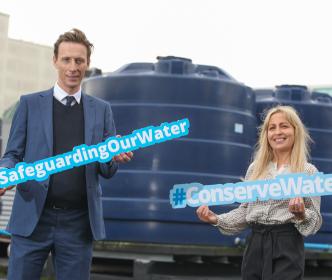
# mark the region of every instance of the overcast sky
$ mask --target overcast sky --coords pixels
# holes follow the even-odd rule
[[[58,35],[74,27],[82,29],[95,46],[91,65],[100,68],[106,72],[115,70],[128,63],[135,62],[155,62],[157,56],[173,55],[191,58],[195,64],[202,64],[218,66],[229,73],[239,81],[253,87],[270,87],[281,84],[304,84],[309,85],[332,84],[332,1],[326,0],[173,0],[98,0],[91,1],[65,0],[48,1],[42,0],[0,0],[0,12],[10,14],[9,37],[52,46]]]

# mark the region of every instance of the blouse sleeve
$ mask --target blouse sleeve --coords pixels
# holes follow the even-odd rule
[[[217,216],[217,222],[216,226],[217,226],[220,232],[226,235],[232,235],[240,232],[246,228],[248,226],[246,221],[247,203],[243,203],[237,208],[227,213],[223,214]]]
[[[295,220],[295,226],[298,230],[303,236],[307,236],[311,234],[315,234],[318,231],[322,224],[322,218],[320,212],[321,197],[317,196],[318,197],[306,197],[304,198],[305,210],[305,219],[303,220]],[[317,168],[313,165],[312,164],[308,164],[305,169],[305,172],[311,175],[317,172],[318,172]]]
[[[248,227],[248,225],[246,219],[248,203],[242,203],[239,207],[227,213],[217,215],[217,223],[216,225],[221,233],[227,235],[233,235],[242,231]],[[251,163],[246,173],[245,180],[247,180],[251,174],[253,167]]]

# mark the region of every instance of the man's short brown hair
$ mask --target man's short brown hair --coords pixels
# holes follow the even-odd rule
[[[54,45],[54,55],[56,59],[58,56],[59,45],[63,42],[70,42],[82,44],[87,48],[87,59],[88,65],[90,62],[90,58],[93,47],[93,44],[88,41],[90,40],[87,39],[85,34],[81,30],[74,28],[73,29],[59,36],[57,40]]]

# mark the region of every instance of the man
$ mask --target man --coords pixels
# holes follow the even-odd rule
[[[40,279],[42,268],[50,252],[52,253],[56,275],[57,279],[73,280],[89,279],[90,267],[92,256],[92,239],[99,240],[105,238],[105,230],[103,221],[101,199],[101,188],[99,184],[98,174],[108,179],[115,174],[119,162],[126,162],[131,160],[133,154],[129,152],[116,156],[108,163],[92,163],[55,174],[45,181],[39,182],[33,180],[18,185],[14,201],[11,217],[8,226],[8,230],[12,235],[8,275],[9,280],[19,279],[26,280]],[[0,162],[0,167],[7,168],[13,168],[19,162],[34,162],[41,159],[71,151],[73,147],[81,144],[94,145],[116,134],[111,109],[108,103],[96,98],[81,93],[81,82],[90,63],[91,50],[93,46],[87,39],[84,33],[76,28],[61,35],[54,45],[54,53],[53,62],[58,74],[58,79],[53,89],[28,95],[22,96],[13,120],[6,151]],[[0,194],[4,194],[4,189]]]

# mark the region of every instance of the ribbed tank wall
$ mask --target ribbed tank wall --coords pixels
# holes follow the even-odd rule
[[[235,237],[223,239],[218,232],[209,230],[199,223],[193,208],[177,210],[172,209],[169,200],[169,192],[174,184],[196,182],[211,184],[239,181],[244,175],[250,159],[256,135],[255,98],[251,89],[239,83],[221,69],[213,66],[195,65],[188,59],[172,57],[159,58],[158,63],[135,63],[127,65],[113,73],[87,79],[83,85],[83,91],[107,101],[111,104],[118,133],[122,135],[129,134],[132,130],[152,125],[188,118],[190,122],[190,131],[187,137],[166,142],[136,151],[132,162],[122,165],[116,176],[110,180],[103,180],[104,214],[107,228],[107,238],[111,240],[121,240],[170,243],[203,243],[214,244],[226,241],[232,244]],[[220,207],[216,211],[228,211],[231,207]],[[203,240],[202,236],[209,236]]]

